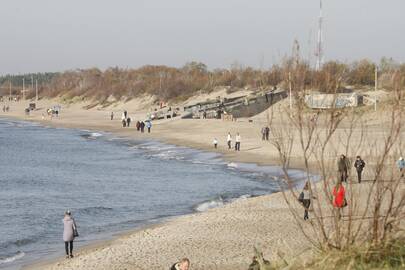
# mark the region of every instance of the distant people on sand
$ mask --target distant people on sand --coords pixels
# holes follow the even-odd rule
[[[269,140],[269,138],[270,128],[267,126],[266,126],[262,128],[261,132],[262,136],[262,140],[264,141],[265,140]]]
[[[114,116],[114,113],[112,111],[110,115],[110,120],[113,120]]]
[[[241,137],[239,133],[237,133],[235,139],[235,151],[240,151]]]
[[[140,131],[140,121],[137,121],[136,126],[137,131]]]
[[[207,115],[206,111],[204,111],[203,114],[203,119],[206,119]]]
[[[126,120],[127,117],[127,111],[125,109],[123,113]]]
[[[140,123],[140,127],[141,133],[144,133],[145,124],[142,120]]]
[[[310,187],[310,183],[307,181],[305,184],[303,189],[299,196],[298,200],[304,207],[304,220],[308,220],[309,218],[309,209],[311,204],[311,200],[316,197],[311,196],[313,195],[312,194]]]
[[[126,127],[127,123],[126,119],[122,119],[122,126],[125,127]]]
[[[178,262],[172,265],[173,266],[169,269],[172,270],[189,270],[190,268],[190,260],[188,258],[184,258],[182,259]]]
[[[338,208],[338,216],[340,219],[341,215],[341,209],[347,206],[347,202],[345,196],[345,189],[342,183],[339,178],[333,190],[332,195],[333,193],[333,205],[337,210]]]
[[[126,120],[127,124],[127,127],[130,127],[131,119],[129,116]]]
[[[354,166],[356,169],[358,177],[358,183],[361,183],[362,177],[362,172],[365,166],[365,164],[364,160],[362,160],[360,156],[357,156],[355,161]]]
[[[66,259],[67,258],[73,258],[73,242],[76,236],[77,238],[78,236],[77,226],[75,222],[75,221],[72,216],[71,212],[68,209],[65,213],[63,220],[64,227],[63,234],[63,240],[65,244]]]
[[[218,140],[215,138],[214,137],[213,144],[215,149],[217,149],[218,144]]]
[[[401,178],[402,177],[404,177],[405,171],[405,161],[403,157],[400,157],[397,162],[397,166],[399,170]]]
[[[151,131],[152,124],[150,120],[149,120],[147,121],[146,122],[146,126],[149,134]]]
[[[338,168],[339,178],[341,182],[347,182],[349,165],[349,161],[343,153],[338,160],[337,164]]]
[[[230,133],[231,132],[228,132],[227,139],[228,150],[229,149],[233,148],[231,146],[232,141],[232,137]]]
[[[266,137],[265,132],[265,128],[264,126],[261,130],[262,138],[263,142],[265,139],[265,135]]]

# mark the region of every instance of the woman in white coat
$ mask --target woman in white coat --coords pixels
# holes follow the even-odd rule
[[[78,236],[77,229],[75,222],[71,215],[71,214],[70,210],[66,211],[63,220],[64,227],[63,236],[63,240],[65,244],[66,258],[73,258],[73,242],[75,237]]]

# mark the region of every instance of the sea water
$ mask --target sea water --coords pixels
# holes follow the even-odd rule
[[[279,190],[279,179],[282,173],[277,167],[260,167],[252,164],[230,163],[223,160],[218,154],[165,144],[154,141],[140,141],[118,138],[106,133],[81,130],[44,127],[38,124],[0,118],[0,269],[17,269],[36,260],[63,255],[64,249],[62,238],[63,225],[62,221],[64,210],[71,210],[77,223],[80,236],[75,242],[76,246],[86,245],[96,240],[108,239],[115,233],[162,221],[167,218],[210,209],[240,199],[271,193]],[[299,171],[292,171],[298,184],[305,175]]]

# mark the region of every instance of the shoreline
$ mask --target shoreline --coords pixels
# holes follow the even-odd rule
[[[224,205],[233,204],[236,200],[270,196],[280,191],[276,191],[268,194],[253,196],[247,198],[235,197],[231,202],[224,202],[223,205],[211,207],[209,209],[201,211],[196,210],[196,205],[190,206],[191,212],[183,214],[172,216],[163,217],[161,220],[155,221],[151,221],[146,224],[141,224],[137,227],[120,231],[110,232],[108,236],[97,239],[91,240],[80,246],[75,247],[77,253],[84,254],[88,254],[99,249],[111,246],[115,241],[129,238],[133,234],[148,230],[149,230],[164,226],[171,221],[178,218],[201,214],[211,209],[224,207]],[[29,262],[22,265],[21,269],[40,269],[47,266],[57,264],[64,259],[62,255],[55,254],[51,254],[46,258],[33,259]],[[237,162],[243,164],[252,164],[260,166],[270,166],[267,164],[260,164],[253,162],[242,162],[238,159],[234,160],[225,159],[225,154],[220,152],[214,152],[207,148],[198,148],[187,145],[174,144],[172,141],[168,142],[163,139],[159,140],[155,138],[149,138],[147,139],[143,138],[144,141],[149,142],[157,142],[178,147],[187,147],[187,148],[210,153],[215,153],[220,155],[220,159],[229,162]],[[77,127],[66,127],[62,125],[47,125],[48,127],[55,128],[74,129],[88,132],[101,133],[107,134],[120,139],[136,140],[140,138],[114,136],[118,134],[107,131],[94,128],[88,129],[84,129]],[[21,119],[18,117],[1,117],[0,119],[3,119],[13,121],[19,121],[39,124],[43,127],[47,127],[43,123],[33,120]],[[199,203],[209,202],[207,201],[203,201]]]
[[[220,207],[215,208],[204,212],[195,212],[183,215],[171,217],[167,220],[159,221],[158,224],[147,225],[132,229],[127,232],[120,232],[112,234],[112,239],[104,240],[100,240],[100,242],[86,244],[79,249],[80,257],[89,256],[101,250],[109,249],[123,241],[130,239],[135,235],[143,234],[148,231],[170,227],[172,223],[184,220],[194,220],[206,215],[206,213],[213,212],[227,208],[238,208],[241,202],[235,201]],[[216,150],[208,144],[203,142],[197,143],[195,141],[159,136],[154,132],[150,134],[147,138],[168,144],[217,153],[221,153],[221,158],[226,161],[233,162],[249,163],[261,166],[268,165],[277,166],[272,164],[276,163],[276,159],[268,156],[259,155],[255,153],[244,152],[243,157],[237,153],[222,148]],[[57,119],[50,121],[45,121],[32,117],[28,117],[16,115],[5,115],[6,118],[37,123],[46,126],[50,126],[56,128],[70,128],[87,130],[93,132],[106,132],[121,138],[132,139],[145,139],[145,135],[137,133],[133,128],[129,129],[123,129],[118,126],[113,128],[100,124],[84,125],[79,123],[73,124],[71,123],[61,122]],[[41,259],[32,264],[24,265],[22,269],[69,269],[62,257],[56,257],[48,259]],[[247,199],[245,202],[256,204],[256,201],[270,200],[273,198],[277,198],[279,204],[280,196],[280,192],[276,192],[271,194]],[[253,253],[252,251],[247,255],[243,257],[245,263],[234,265],[229,269],[243,269],[247,266]],[[192,269],[213,269],[208,267],[198,268],[198,266]],[[226,265],[223,265],[224,269],[228,269]],[[288,210],[283,213],[288,215]],[[172,260],[179,257],[175,256]],[[104,270],[109,268],[100,268]],[[183,120],[186,121],[194,121],[192,120]],[[299,246],[303,245],[300,242]],[[269,254],[269,249],[266,253]]]

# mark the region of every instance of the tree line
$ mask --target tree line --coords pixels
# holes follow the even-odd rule
[[[146,94],[155,96],[162,100],[183,100],[198,93],[211,92],[217,87],[228,87],[229,91],[233,89],[268,89],[274,87],[287,88],[291,86],[293,90],[298,87],[296,79],[290,77],[300,73],[300,86],[308,90],[315,90],[326,93],[339,91],[349,86],[360,88],[373,86],[375,81],[375,69],[378,68],[379,86],[388,90],[393,89],[392,78],[396,76],[405,74],[405,64],[398,64],[392,59],[384,58],[377,64],[367,59],[349,63],[337,61],[330,61],[325,63],[320,70],[314,70],[307,61],[295,62],[295,58],[291,57],[283,60],[267,69],[257,69],[236,64],[232,65],[229,69],[219,69],[209,70],[205,64],[200,62],[190,62],[179,68],[164,66],[147,65],[136,69],[125,69],[117,67],[109,68],[103,71],[97,68],[72,70],[58,73],[42,73],[0,76],[0,95],[7,95],[9,91],[9,85],[11,81],[14,94],[18,94],[22,88],[22,82],[24,77],[26,89],[31,87],[31,77],[38,81],[41,97],[53,97],[62,96],[68,99],[79,96],[84,98],[95,99],[102,102],[113,96],[114,100],[129,99]],[[29,98],[35,95],[34,91],[28,91],[25,95]]]

